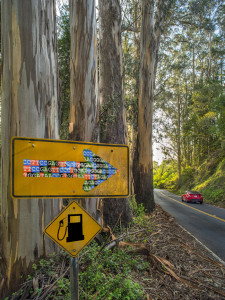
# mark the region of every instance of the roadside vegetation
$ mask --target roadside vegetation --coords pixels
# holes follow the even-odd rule
[[[126,300],[175,299],[225,299],[224,278],[225,268],[221,263],[214,261],[208,252],[191,236],[179,226],[172,217],[158,206],[150,217],[146,215],[143,206],[137,206],[133,197],[131,203],[135,219],[128,229],[118,226],[113,229],[105,227],[101,235],[101,242],[94,241],[79,255],[79,300]],[[32,265],[33,272],[25,278],[21,278],[23,282],[20,289],[4,300],[19,300],[32,299],[41,300],[52,299],[57,300],[61,299],[70,300],[70,256],[62,251],[58,254],[53,253],[45,259],[41,259]]]
[[[143,205],[137,205],[134,197],[131,197],[130,202],[134,218],[128,229],[118,226],[112,229],[108,226],[103,229],[100,240],[95,240],[83,251],[79,257],[79,299],[84,300],[120,299],[146,299],[146,294],[143,285],[138,279],[146,276],[149,272],[149,264],[146,258],[140,255],[136,256],[132,251],[135,247],[139,248],[147,242],[146,238],[154,229],[151,218],[146,216]],[[20,277],[23,282],[20,289],[4,300],[15,299],[61,299],[70,300],[70,256],[62,250],[59,254],[53,253],[48,257],[40,260],[32,265],[33,273],[25,278]],[[111,241],[116,241],[115,245]]]
[[[217,151],[207,158],[202,164],[197,167],[184,167],[181,173],[180,180],[178,180],[177,167],[177,162],[174,160],[164,160],[161,165],[154,163],[154,188],[165,189],[170,191],[179,195],[183,194],[188,189],[192,190],[196,190],[202,193],[204,200],[204,202],[215,205],[225,208],[225,154],[223,150]]]

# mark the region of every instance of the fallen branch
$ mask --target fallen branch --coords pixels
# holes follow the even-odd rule
[[[143,230],[139,230],[134,232],[129,233],[125,233],[121,236],[116,239],[105,246],[105,248],[110,249],[111,249],[117,245],[119,245],[119,242],[123,240],[125,237],[129,237],[128,236],[137,234],[141,232],[147,231],[147,229],[141,229]]]
[[[69,266],[64,273],[60,276],[59,277],[59,278],[52,283],[49,288],[47,288],[45,292],[40,296],[42,297],[38,297],[38,300],[42,300],[46,299],[47,294],[49,294],[55,286],[59,280],[61,280],[66,274],[69,270],[70,268],[70,266]],[[36,297],[35,299],[37,299]]]

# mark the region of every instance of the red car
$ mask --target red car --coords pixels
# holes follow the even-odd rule
[[[181,196],[181,200],[184,201],[186,201],[188,203],[192,202],[197,203],[197,202],[201,204],[203,203],[203,197],[200,192],[194,191],[186,191],[186,193]]]

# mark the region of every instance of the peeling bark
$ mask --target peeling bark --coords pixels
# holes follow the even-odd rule
[[[100,60],[99,71],[100,81],[99,88],[101,112],[100,121],[100,141],[106,143],[123,144],[127,143],[126,125],[123,95],[122,72],[122,58],[121,35],[121,14],[119,0],[99,0],[99,7],[100,29]],[[129,203],[127,199],[106,199],[103,201],[104,221],[107,224],[115,224],[121,214],[123,224],[126,225],[130,222],[132,217],[129,207]]]
[[[140,61],[139,101],[138,125],[137,150],[135,156],[136,165],[134,165],[135,191],[137,203],[142,203],[148,212],[151,212],[154,208],[153,182],[152,137],[153,100],[155,81],[158,59],[158,53],[161,33],[162,33],[166,17],[167,18],[170,7],[173,2],[172,0],[161,0],[157,1],[151,0],[142,0],[142,21]],[[155,6],[157,2],[157,8]]]
[[[92,141],[92,136],[95,125],[97,113],[97,35],[96,28],[95,5],[95,0],[90,1],[86,0],[84,1],[70,1],[70,17],[71,39],[71,55],[70,70],[71,74],[70,85],[70,116],[69,133],[71,139],[79,141]]]
[[[60,200],[52,199],[12,199],[10,195],[11,186],[10,175],[11,160],[10,155],[11,145],[11,137],[18,136],[41,138],[59,138],[58,115],[58,95],[56,43],[55,1],[45,0],[34,1],[10,0],[2,0],[2,55],[3,65],[2,88],[2,155],[1,159],[2,165],[2,215],[0,221],[1,240],[0,283],[4,281],[0,294],[2,297],[12,292],[19,286],[21,275],[26,275],[33,261],[39,257],[55,250],[54,242],[43,238],[43,229],[59,212]]]
[[[74,1],[70,0],[70,23],[71,45],[70,78],[70,106],[69,129],[69,135],[70,139],[78,141],[97,142],[99,137],[98,130],[98,111],[97,68],[97,36],[96,25],[95,0]],[[98,218],[96,209],[97,205],[97,199],[91,198],[93,199],[82,199],[82,203],[85,208],[93,217]]]

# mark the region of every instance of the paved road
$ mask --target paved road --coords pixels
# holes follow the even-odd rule
[[[225,209],[219,208],[203,203],[202,205],[193,203],[189,204],[181,201],[181,197],[164,190],[155,189],[154,192],[155,198],[155,202],[161,206],[164,210],[171,214],[182,227],[183,227],[200,241],[208,248],[218,257],[225,262]]]

